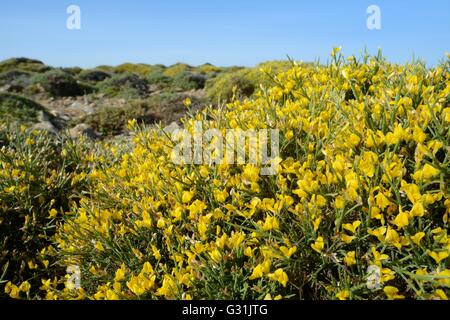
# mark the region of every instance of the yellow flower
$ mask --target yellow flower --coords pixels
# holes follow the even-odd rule
[[[404,211],[400,209],[400,213],[396,216],[394,220],[394,224],[400,229],[409,225],[409,216],[408,212]]]
[[[154,271],[152,265],[148,261],[144,263],[141,273],[145,275],[153,274]]]
[[[122,264],[120,268],[116,270],[114,281],[117,282],[122,281],[125,277],[126,269],[125,264]]]
[[[381,254],[377,251],[375,247],[372,247],[371,250],[374,257],[374,259],[375,265],[380,266],[382,261],[385,260],[389,259],[389,256],[385,254]]]
[[[344,229],[349,231],[353,233],[353,234],[356,233],[356,229],[358,228],[361,223],[361,221],[357,220],[352,223],[353,224],[347,223],[348,224],[343,224],[343,227]]]
[[[224,203],[228,197],[228,192],[226,190],[220,191],[221,190],[216,190],[214,193],[214,198],[220,203]]]
[[[197,215],[203,212],[206,208],[206,207],[205,203],[199,200],[195,200],[189,207],[190,214],[190,218],[193,218]]]
[[[161,255],[159,249],[154,245],[151,246],[153,254],[153,255],[155,258],[155,259],[159,261],[160,259],[161,261]]]
[[[249,246],[248,245],[244,251],[244,255],[248,257],[253,257],[253,251],[251,247]]]
[[[322,219],[319,217],[320,218],[316,218],[313,222],[313,227],[314,231],[317,231],[321,222]]]
[[[422,169],[415,172],[412,176],[414,180],[419,181],[423,181],[421,180],[427,181],[431,179],[440,173],[440,170],[439,170],[432,166],[427,163],[427,164],[424,165]]]
[[[399,235],[395,230],[390,227],[388,227],[386,233],[385,241],[393,245],[399,249],[401,248],[403,244]]]
[[[281,245],[280,250],[283,254],[285,257],[289,258],[297,251],[297,247],[295,246],[288,248],[286,246],[282,246]]]
[[[338,209],[343,209],[345,205],[345,201],[343,197],[341,196],[337,196],[335,200],[335,208]]]
[[[441,251],[443,252],[435,252],[433,251],[428,253],[430,257],[431,257],[438,263],[445,259],[449,256],[449,253],[447,252]]]
[[[24,281],[24,283],[23,281],[19,288],[20,291],[27,293],[30,291],[31,287],[30,283],[28,281]]]
[[[423,232],[418,232],[413,236],[411,236],[411,239],[416,245],[420,245],[421,240],[425,235],[425,233]]]
[[[5,289],[4,290],[7,295],[8,293],[10,297],[14,299],[20,298],[19,297],[20,291],[19,287],[18,287],[10,282],[9,282],[5,285]]]
[[[373,230],[369,229],[368,232],[371,235],[375,236],[381,242],[383,242],[385,240],[385,236],[387,229],[387,228],[383,226]]]
[[[52,208],[49,212],[49,217],[53,219],[54,217],[55,219],[58,213],[58,211],[53,208],[53,210]]]
[[[378,161],[378,156],[373,152],[368,151],[370,152],[364,152],[361,160],[359,166],[360,170],[370,178],[374,176],[375,171],[375,167],[374,166]]]
[[[331,53],[332,58],[333,57],[336,57],[337,53],[339,53],[341,51],[342,47],[340,46],[338,47],[334,47]]]
[[[12,187],[4,188],[4,191],[7,193],[12,193],[16,190],[16,186],[10,186]]]
[[[264,274],[268,273],[270,269],[270,262],[267,260],[263,261],[265,262],[259,264],[255,267],[254,268],[251,275],[250,274],[249,280],[252,280],[260,278],[264,276]]]
[[[311,244],[311,248],[314,250],[319,253],[324,249],[324,241],[323,237],[319,236],[316,240],[315,243]]]
[[[158,219],[157,224],[157,228],[163,229],[164,227],[165,229],[166,224],[164,218],[163,219],[162,217]]]
[[[343,290],[339,292],[336,295],[336,297],[340,300],[347,300],[350,296],[350,292],[347,290]]]
[[[36,269],[38,266],[31,260],[29,261],[27,262],[29,263],[27,263],[30,270]]]
[[[440,277],[441,277],[438,281],[443,284],[447,286],[450,286],[450,269],[446,269],[436,274]]]
[[[288,280],[289,280],[287,274],[283,271],[284,270],[280,268],[275,271],[275,272],[268,275],[268,278],[272,280],[277,281],[283,285],[283,287],[286,287]]]
[[[449,300],[445,292],[442,289],[438,289],[435,291],[435,295],[441,300]]]
[[[374,206],[375,207],[371,207],[370,212],[370,214],[371,218],[381,220],[383,224],[384,218],[384,217],[381,212],[381,211],[378,207]]]
[[[425,212],[424,207],[422,201],[418,201],[416,202],[415,202],[410,212],[411,216],[416,217],[423,217]]]
[[[292,130],[290,130],[285,133],[285,137],[287,140],[291,140],[294,136],[294,134]]]
[[[376,202],[377,206],[383,210],[390,205],[391,205],[391,203],[387,197],[381,192],[374,198],[376,198]]]
[[[97,241],[95,244],[95,248],[99,251],[105,251],[104,247],[103,247],[102,243]]]
[[[107,290],[106,295],[106,299],[109,300],[118,300],[120,299],[116,292],[115,292],[111,290]]]
[[[389,281],[395,279],[395,272],[388,268],[382,268],[381,270],[382,276],[381,281],[384,283]]]
[[[211,258],[214,262],[219,263],[221,261],[222,257],[222,255],[218,249],[214,249],[213,251],[209,253],[209,254]]]
[[[402,180],[401,183],[401,190],[405,192],[409,200],[414,204],[420,200],[422,198],[419,187],[415,184],[409,184]]]
[[[190,107],[192,103],[191,99],[188,97],[183,101],[183,103],[186,107]]]
[[[193,191],[184,191],[182,194],[182,202],[185,203],[190,203],[195,194],[195,192]]]
[[[242,175],[243,181],[249,184],[253,182],[258,182],[259,180],[259,170],[256,166],[249,164],[247,166],[246,164],[244,171]]]
[[[385,286],[383,290],[386,295],[387,296],[389,300],[403,299],[406,298],[402,295],[400,295],[398,294],[399,290],[396,287],[390,286]]]
[[[176,293],[178,291],[176,286],[175,283],[172,278],[168,276],[164,276],[163,282],[162,285],[156,292],[157,295],[164,296],[168,299],[172,298]]]
[[[274,217],[268,215],[265,220],[263,225],[262,228],[264,231],[277,230],[279,229],[279,225],[278,220]]]
[[[351,266],[356,264],[355,253],[355,251],[349,251],[344,258],[344,262],[347,266]]]
[[[355,238],[355,236],[350,236],[346,234],[342,233],[344,234],[341,234],[341,240],[343,241],[347,244],[351,243]]]

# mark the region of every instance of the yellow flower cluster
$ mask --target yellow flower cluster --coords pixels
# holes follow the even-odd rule
[[[141,129],[134,125],[133,149],[109,166],[96,166],[87,176],[93,186],[88,196],[84,196],[59,229],[56,239],[61,265],[80,265],[82,288],[77,290],[46,287],[47,296],[61,298],[124,299],[151,298],[178,299],[255,299],[272,298],[357,299],[447,299],[450,293],[450,238],[448,234],[450,206],[450,61],[430,70],[421,64],[399,65],[386,62],[381,56],[346,59],[334,49],[330,65],[293,64],[290,70],[273,76],[274,86],[262,88],[250,99],[235,101],[223,107],[206,109],[183,121],[187,131],[194,131],[194,121],[202,121],[204,128],[229,129],[280,129],[281,160],[278,172],[272,176],[259,176],[259,167],[253,164],[179,165],[173,163],[171,156],[175,143],[162,129]]]

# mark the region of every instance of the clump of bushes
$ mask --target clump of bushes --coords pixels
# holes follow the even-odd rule
[[[114,73],[132,73],[137,74],[143,77],[147,76],[148,75],[158,69],[159,69],[159,67],[140,63],[141,64],[128,63],[124,63],[113,68]]]
[[[217,67],[209,63],[204,63],[206,64],[201,65],[192,69],[194,70],[192,71],[207,75],[214,75],[219,73],[223,71],[223,69],[219,67]]]
[[[90,170],[86,158],[90,148],[79,140],[77,144],[68,138],[39,131],[32,131],[23,127],[0,125],[0,289],[0,299],[7,293],[13,297],[33,297],[40,293],[41,279],[64,275],[65,271],[55,265],[53,238],[57,223],[61,221],[64,214],[70,207],[72,203],[78,201],[81,192],[88,189],[86,177]],[[8,280],[19,285],[13,286],[7,284]]]
[[[0,86],[6,86],[8,91],[21,92],[30,84],[30,78],[32,77],[32,73],[25,71],[17,69],[14,69],[0,73]]]
[[[153,85],[157,87],[159,89],[163,89],[171,87],[173,82],[173,78],[165,75],[164,74],[163,72],[153,72],[146,78],[149,84],[149,85]]]
[[[45,108],[41,105],[27,98],[15,94],[7,93],[0,93],[0,123],[13,122],[24,124],[29,123],[36,123],[38,120],[38,116],[40,112],[45,113],[49,119],[53,116],[47,112]]]
[[[174,77],[173,84],[172,84],[174,88],[178,88],[184,90],[194,90],[203,89],[205,85],[206,79],[207,79],[205,75],[199,73],[187,72],[182,72],[178,74]]]
[[[149,93],[149,88],[147,80],[143,78],[136,74],[130,73],[124,73],[122,74],[117,74],[106,80],[98,84],[97,88],[98,87],[100,91],[112,97],[117,96],[121,96],[129,98],[136,98]]]
[[[101,106],[97,107],[96,112],[88,115],[83,118],[81,122],[88,124],[91,128],[104,137],[109,136],[113,136],[121,134],[126,130],[126,126],[129,120],[136,119],[143,124],[151,124],[157,122],[159,119],[145,108],[138,104],[134,103],[131,106],[131,104],[119,106]]]
[[[268,62],[262,63],[253,68],[248,68],[232,67],[224,70],[224,72],[208,80],[206,84],[206,92],[209,99],[215,103],[222,101],[228,102],[232,100],[233,97],[240,98],[250,97],[260,85],[266,86],[273,85],[274,82],[270,75],[278,74],[292,67],[292,63],[289,61],[270,61]]]
[[[173,65],[166,68],[163,73],[165,75],[174,78],[179,74],[184,73],[182,72],[187,72],[192,70],[192,67],[189,65],[182,63],[177,63]]]
[[[222,101],[229,102],[234,97],[238,97],[238,98],[251,96],[254,92],[258,85],[258,80],[251,78],[251,71],[247,69],[243,69],[236,71],[222,74],[208,81],[206,85],[206,92],[209,99],[215,103]]]
[[[31,84],[38,87],[43,89],[47,93],[54,97],[61,97],[78,96],[88,94],[94,92],[94,87],[78,82],[73,76],[68,73],[58,69],[54,69],[46,72],[42,74],[36,74],[31,80]]]
[[[104,70],[94,69],[89,69],[81,71],[78,75],[77,78],[84,82],[86,82],[94,84],[101,82],[111,77],[111,73],[103,71]]]
[[[81,297],[95,299],[382,299],[447,299],[450,294],[450,253],[448,229],[450,210],[449,182],[450,178],[450,108],[445,105],[450,89],[449,63],[430,70],[419,64],[398,66],[374,57],[364,62],[346,59],[334,50],[329,66],[294,65],[288,71],[268,76],[274,83],[244,101],[234,100],[225,108],[208,108],[183,120],[184,128],[191,133],[195,131],[196,121],[201,121],[203,130],[212,129],[278,129],[279,155],[271,162],[275,170],[267,176],[260,171],[268,165],[261,162],[212,166],[205,158],[202,164],[175,165],[173,154],[180,140],[157,129],[134,127],[133,150],[123,155],[117,163],[104,170],[91,171],[92,192],[85,196],[60,229],[56,238],[60,251],[60,260],[65,265],[77,261],[82,274],[82,290],[48,288],[46,293],[63,298]],[[210,142],[202,141],[202,150],[213,150]],[[346,100],[347,89],[353,90],[353,98]]]
[[[41,73],[50,70],[51,68],[47,66],[42,62],[38,60],[31,59],[25,58],[11,58],[0,62],[0,73],[12,70],[18,70],[36,73]]]
[[[66,68],[61,68],[61,70],[67,73],[68,73],[73,76],[77,76],[79,74],[83,71],[83,69],[79,67],[64,67]]]

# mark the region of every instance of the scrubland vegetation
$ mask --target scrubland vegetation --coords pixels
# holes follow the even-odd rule
[[[450,207],[450,61],[447,57],[436,67],[426,67],[421,61],[402,65],[391,63],[381,56],[344,57],[335,49],[326,65],[290,62],[269,62],[253,68],[220,68],[207,64],[197,67],[180,64],[168,67],[160,65],[124,64],[117,67],[101,66],[92,70],[50,68],[35,60],[13,59],[0,63],[0,190],[0,297],[29,299],[447,299],[450,294],[450,238],[448,234]],[[162,128],[174,120],[191,132],[195,121],[201,121],[206,129],[278,129],[280,133],[280,166],[276,175],[262,176],[258,165],[177,165],[170,159],[175,142]],[[94,130],[96,139],[67,132],[82,123]],[[76,266],[80,271],[81,287],[72,286],[66,268]],[[51,123],[52,130],[39,130],[38,123]],[[87,109],[79,115],[75,109]]]

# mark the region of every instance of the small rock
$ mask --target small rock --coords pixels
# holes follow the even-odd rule
[[[180,129],[180,127],[177,122],[173,122],[171,123],[167,126],[163,128],[163,131],[168,134],[170,134],[174,132],[176,130]]]
[[[73,102],[68,108],[67,110],[70,111],[74,111],[77,113],[83,113],[87,115],[92,114],[94,111],[93,107],[89,105],[78,102]]]
[[[49,121],[42,121],[38,123],[37,122],[34,126],[33,124],[33,129],[38,130],[46,131],[54,133],[57,133],[58,131],[54,125]]]
[[[79,124],[69,130],[69,134],[72,138],[76,138],[82,136],[80,135],[84,135],[92,139],[94,139],[98,137],[98,136],[92,128],[88,125],[84,123],[80,123],[82,124]]]

